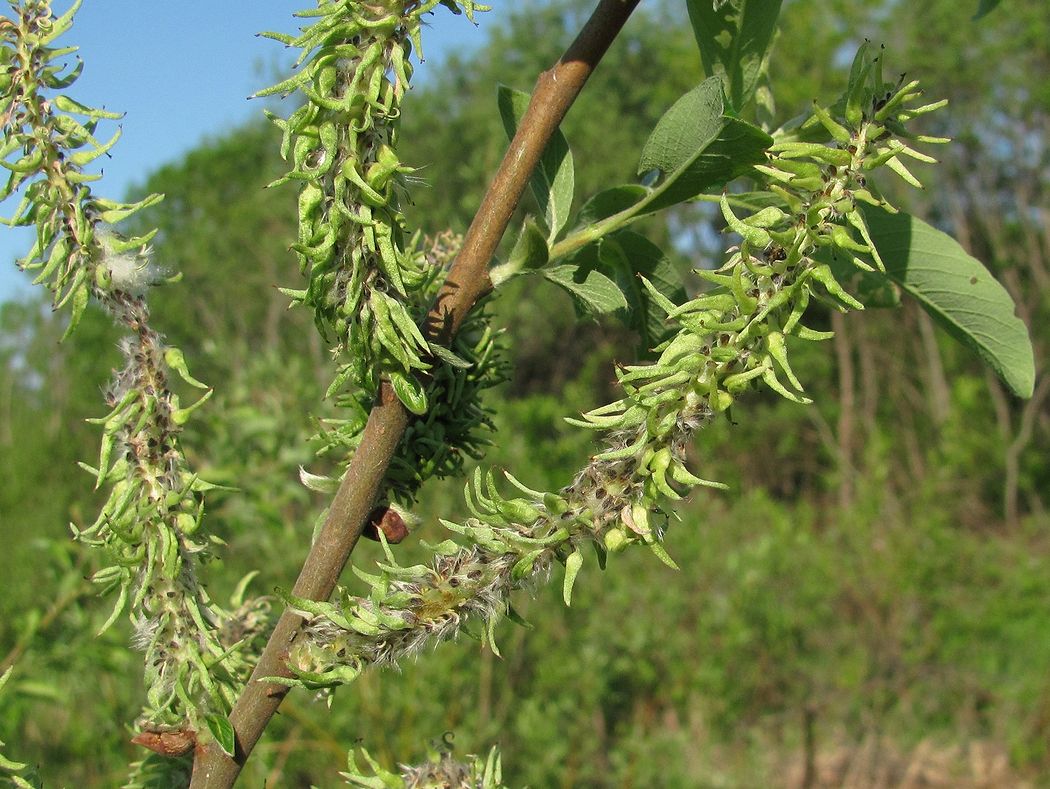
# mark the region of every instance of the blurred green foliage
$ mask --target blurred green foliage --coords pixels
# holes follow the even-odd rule
[[[919,310],[905,309],[810,321],[839,333],[833,345],[793,349],[793,362],[816,404],[807,408],[759,394],[741,403],[748,417],[704,432],[694,449],[707,475],[731,483],[731,493],[701,496],[685,504],[667,547],[683,570],[675,574],[646,554],[614,557],[606,573],[583,573],[568,611],[556,582],[515,604],[533,628],[502,626],[502,660],[468,640],[444,647],[397,672],[369,672],[327,709],[299,692],[289,698],[242,779],[246,786],[329,786],[356,738],[385,764],[420,759],[428,743],[453,730],[457,751],[481,753],[499,742],[507,784],[541,787],[692,787],[841,784],[867,753],[887,786],[925,759],[946,787],[981,778],[994,786],[1050,775],[1050,526],[1044,495],[1050,487],[1050,420],[1045,379],[1031,402],[1014,401],[964,350],[936,333]],[[260,189],[281,170],[272,129],[259,123],[213,141],[153,174],[142,188],[169,196],[149,219],[160,226],[156,260],[186,274],[183,283],[157,294],[156,321],[218,393],[184,443],[204,478],[238,488],[217,498],[209,517],[230,547],[208,570],[212,595],[222,602],[245,571],[262,569],[256,589],[291,585],[324,500],[298,484],[298,465],[318,466],[308,439],[332,370],[305,312],[287,312],[275,285],[295,286],[292,193]],[[12,757],[38,764],[49,785],[116,786],[136,752],[123,725],[140,706],[139,657],[127,650],[127,623],[93,638],[110,607],[83,580],[94,568],[68,541],[66,523],[90,521],[95,508],[90,480],[74,463],[93,456],[96,432],[82,419],[100,414],[99,389],[116,360],[115,337],[102,315],[89,311],[75,337],[58,346],[63,328],[38,301],[0,307],[0,533],[0,670],[17,661],[0,709],[0,735]],[[929,193],[905,198],[913,211],[948,229],[992,268],[1011,292],[1031,330],[1041,373],[1050,336],[1050,207],[1045,180],[1050,93],[1036,75],[1050,72],[1050,23],[1037,4],[1014,3],[971,25],[949,0],[920,4],[799,0],[786,4],[771,72],[782,118],[841,88],[843,58],[864,35],[887,44],[889,62],[921,78],[931,98],[950,96],[953,108],[933,133],[957,137],[942,166],[922,172]],[[586,2],[525,6],[475,54],[454,56],[405,102],[403,159],[425,167],[408,220],[428,232],[465,228],[505,144],[495,105],[496,82],[526,90],[574,34]],[[629,361],[633,338],[613,325],[575,324],[569,300],[547,284],[514,282],[494,306],[511,348],[513,379],[492,396],[498,430],[487,460],[537,487],[559,487],[591,452],[590,437],[560,421],[609,397],[613,360]],[[633,18],[564,125],[576,157],[579,195],[631,177],[640,143],[669,103],[703,76],[679,3],[658,3]],[[717,253],[719,224],[704,206],[688,206],[644,229],[688,266]],[[427,487],[418,505],[424,540],[443,538],[436,518],[460,515],[458,483]],[[973,755],[978,744],[1008,758],[980,774]],[[396,548],[405,563],[426,555],[413,539]],[[379,548],[362,544],[354,559],[367,569]]]

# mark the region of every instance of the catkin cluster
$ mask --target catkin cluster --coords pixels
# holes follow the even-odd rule
[[[58,92],[74,83],[83,65],[63,62],[76,48],[54,48],[53,41],[70,28],[80,0],[63,16],[54,18],[48,0],[26,0],[14,6],[14,19],[0,18],[0,111],[3,119],[2,164],[10,173],[0,198],[23,194],[10,223],[35,227],[35,243],[20,265],[53,293],[55,307],[71,306],[71,332],[93,296],[127,334],[118,344],[124,363],[103,393],[109,412],[97,420],[103,434],[97,466],[84,466],[110,493],[95,523],[83,530],[72,527],[78,540],[105,548],[114,563],[92,578],[106,590],[116,590],[119,597],[106,627],[129,605],[135,629],[133,643],[146,653],[147,706],[140,723],[148,729],[198,728],[209,711],[226,711],[245,669],[234,644],[222,642],[228,615],[210,601],[196,578],[196,563],[210,542],[201,530],[205,492],[211,487],[190,470],[178,438],[190,415],[211,393],[190,375],[183,354],[151,327],[146,296],[149,288],[169,278],[151,259],[148,243],[153,234],[125,239],[109,227],[162,199],[158,194],[128,205],[94,196],[89,183],[99,178],[83,169],[110,149],[120,136],[119,128],[106,143],[94,137],[99,121],[121,116],[84,105]],[[184,405],[171,387],[172,374],[206,393],[193,404]]]
[[[449,348],[432,346],[439,363],[420,376],[429,405],[425,414],[412,416],[386,473],[381,503],[394,502],[408,507],[425,480],[460,475],[466,459],[480,460],[488,442],[486,435],[492,428],[490,414],[481,401],[483,393],[506,379],[506,365],[500,353],[499,332],[493,329],[485,305],[478,305],[467,317]],[[344,389],[353,376],[352,362],[341,365],[328,392],[345,416],[320,421],[315,441],[319,444],[319,454],[334,456],[344,465],[360,443],[374,395],[373,389],[362,387]],[[424,315],[440,289],[449,266],[459,250],[462,238],[448,232],[426,242],[426,258],[420,262],[427,276],[423,286],[409,294],[407,304],[412,315]],[[302,471],[301,480],[311,489],[332,492],[339,486],[336,479]]]
[[[546,575],[555,562],[565,563],[564,596],[567,604],[588,544],[600,557],[640,542],[674,567],[661,542],[670,516],[667,506],[695,486],[712,485],[686,469],[686,454],[692,434],[728,410],[740,394],[760,384],[795,402],[809,402],[788,360],[788,340],[822,340],[832,335],[804,327],[801,319],[814,298],[842,311],[864,307],[839,284],[827,260],[839,256],[863,268],[883,268],[858,204],[866,202],[888,208],[867,178],[884,164],[914,183],[899,156],[930,160],[907,145],[906,122],[943,104],[913,106],[920,94],[915,83],[892,85],[882,81],[881,60],[863,47],[854,63],[846,96],[830,108],[815,106],[811,118],[793,130],[782,130],[755,175],[761,186],[737,205],[760,205],[739,218],[728,195],[720,201],[730,230],[742,238],[719,270],[696,273],[716,286],[679,306],[648,286],[654,302],[664,310],[675,331],[653,363],[621,368],[617,374],[625,396],[574,421],[604,433],[604,446],[568,486],[556,493],[532,490],[507,473],[506,478],[517,492],[512,498],[502,493],[493,474],[476,471],[465,492],[472,517],[461,523],[442,522],[465,541],[435,545],[432,564],[400,567],[389,550],[376,575],[353,569],[371,588],[369,595],[319,603],[290,597],[290,603],[308,617],[308,637],[295,644],[288,662],[298,678],[290,683],[329,688],[352,680],[368,665],[393,663],[431,643],[453,637],[468,618],[481,620],[491,648],[495,624],[509,612],[510,593]]]
[[[381,376],[389,380],[404,405],[415,414],[425,414],[428,404],[425,387],[416,374],[430,369],[432,352],[409,306],[415,293],[426,289],[431,279],[415,238],[407,232],[399,204],[411,168],[401,162],[396,152],[400,106],[413,71],[409,57],[413,44],[419,50],[421,17],[440,4],[472,14],[485,8],[469,1],[436,0],[319,0],[317,7],[297,15],[317,19],[297,36],[275,33],[263,34],[301,50],[296,63],[299,73],[257,94],[262,96],[300,91],[306,101],[286,119],[271,116],[283,132],[282,153],[293,169],[273,184],[300,183],[298,238],[293,246],[308,284],[304,289],[283,289],[293,301],[311,307],[320,332],[333,341],[343,364],[340,380],[374,391]]]
[[[322,454],[334,456],[343,467],[359,443],[380,380],[386,379],[413,416],[386,475],[381,503],[410,504],[423,481],[459,472],[466,458],[479,459],[490,423],[480,393],[504,380],[504,371],[494,333],[481,309],[471,316],[449,348],[426,342],[418,327],[440,288],[461,240],[447,233],[425,243],[408,234],[399,205],[411,170],[396,154],[400,106],[412,74],[411,51],[419,48],[422,17],[440,4],[472,16],[484,7],[471,2],[320,1],[317,8],[299,15],[317,19],[295,36],[273,33],[263,34],[300,50],[297,74],[257,95],[300,91],[306,100],[288,119],[272,118],[283,131],[282,153],[293,168],[272,185],[295,182],[300,184],[298,239],[293,246],[307,280],[306,289],[282,289],[294,301],[312,307],[320,332],[333,342],[338,370],[326,394],[342,411],[341,417],[323,420],[316,438]],[[332,492],[340,481],[303,470],[300,477],[308,488]]]
[[[503,789],[501,757],[497,749],[492,747],[487,757],[467,756],[465,761],[456,760],[450,752],[431,751],[426,762],[413,765],[401,765],[399,774],[382,768],[377,761],[362,749],[361,755],[367,765],[368,773],[358,767],[352,750],[348,755],[347,771],[340,774],[349,786],[365,789],[460,789]]]

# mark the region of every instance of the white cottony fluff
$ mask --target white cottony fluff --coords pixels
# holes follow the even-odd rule
[[[108,233],[100,233],[101,246],[103,250],[102,264],[108,272],[115,288],[126,292],[134,296],[144,296],[149,287],[164,280],[165,274],[157,265],[150,261],[151,248],[144,247],[136,253],[112,252],[111,237]]]
[[[148,259],[136,255],[122,254],[114,254],[105,256],[103,263],[109,271],[114,286],[135,296],[143,296],[148,288],[160,279],[159,271]]]

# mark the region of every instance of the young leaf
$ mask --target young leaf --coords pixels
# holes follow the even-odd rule
[[[547,263],[549,258],[549,248],[541,230],[531,218],[527,218],[524,223],[507,262],[510,269],[516,271],[539,268]]]
[[[979,261],[972,257],[950,236],[905,213],[892,214],[880,208],[865,206],[863,212],[872,238],[886,266],[886,275],[918,300],[931,317],[953,337],[972,349],[990,366],[1014,394],[1027,398],[1033,394],[1035,372],[1033,348],[1025,325],[1014,313],[1014,304],[1010,296]]]
[[[225,716],[217,714],[209,714],[206,719],[209,730],[225,753],[231,757],[235,755],[236,742],[233,726]]]
[[[655,169],[663,173],[663,180],[653,191],[657,194],[644,206],[647,213],[682,202],[749,172],[753,166],[765,161],[765,151],[773,142],[772,137],[753,125],[721,115],[724,109],[721,81],[713,76],[680,98],[660,120],[644,147],[638,170],[640,174]]]
[[[732,107],[737,111],[743,108],[753,96],[762,74],[763,63],[772,43],[782,0],[741,0],[719,3],[708,0],[687,0],[687,8],[705,71],[710,75],[723,78]]]
[[[718,79],[710,78],[680,97],[660,119],[644,146],[638,168],[639,175],[654,169],[666,174],[672,173],[692,158],[698,150],[702,150],[717,138],[724,125],[723,112],[724,108],[722,86]]]
[[[614,281],[591,265],[563,264],[543,270],[544,276],[570,293],[585,313],[604,314],[628,309],[628,303],[623,293]]]
[[[399,371],[390,371],[389,376],[390,382],[398,398],[410,412],[419,415],[425,414],[428,408],[428,402],[425,391],[419,381],[411,374],[404,374]]]
[[[559,129],[551,138],[530,181],[530,185],[549,229],[548,240],[552,241],[567,222],[574,192],[574,173],[573,158],[567,140]],[[509,138],[513,137],[529,103],[529,94],[500,85],[498,89],[498,106],[505,130]]]

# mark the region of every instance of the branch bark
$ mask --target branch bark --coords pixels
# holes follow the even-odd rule
[[[545,147],[596,66],[640,0],[601,0],[573,43],[554,66],[539,77],[528,108],[465,237],[463,247],[451,269],[444,286],[424,322],[426,339],[447,345],[476,301],[491,288],[487,268]],[[372,410],[359,447],[353,457],[324,524],[307,557],[293,590],[294,595],[316,600],[328,599],[358,540],[383,481],[388,466],[409,422],[409,415],[388,384],[384,383]],[[230,758],[214,742],[198,746],[190,789],[226,789],[232,785],[289,688],[261,680],[266,677],[291,676],[284,664],[291,645],[301,632],[302,618],[287,610],[281,616],[250,679],[229,717],[236,735],[236,757]]]

